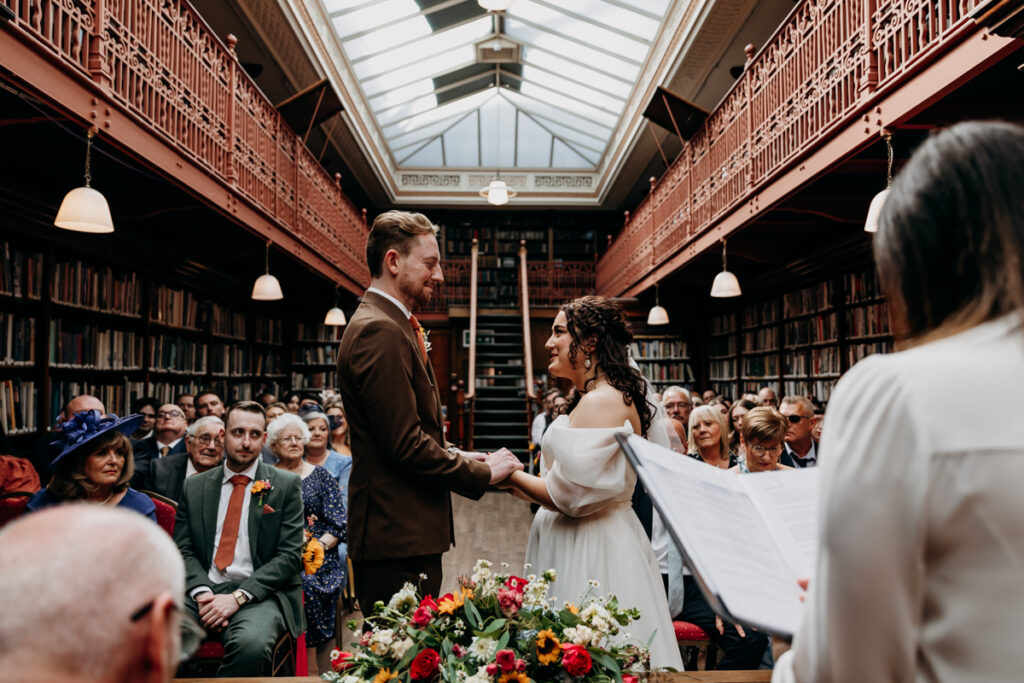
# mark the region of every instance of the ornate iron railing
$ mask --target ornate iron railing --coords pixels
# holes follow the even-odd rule
[[[341,191],[338,177],[331,178],[239,64],[234,53],[234,38],[224,44],[185,0],[0,0],[16,17],[4,27],[37,50],[60,62],[70,75],[92,83],[107,100],[210,175],[226,184],[235,194],[335,266],[354,282],[367,284],[370,276],[362,257],[367,231],[364,216]]]
[[[529,289],[529,305],[534,308],[559,306],[575,298],[595,292],[595,262],[532,262],[526,261],[526,279]],[[518,305],[522,305],[522,293],[520,289]]]
[[[900,81],[951,43],[973,31],[969,14],[982,0],[930,0],[921,3],[902,0],[803,0],[755,58],[719,105],[632,215],[627,214],[626,225],[597,265],[597,291],[606,295],[621,295],[805,154],[815,149],[872,104],[880,92]]]

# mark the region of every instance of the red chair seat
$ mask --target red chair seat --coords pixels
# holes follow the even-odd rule
[[[196,659],[223,659],[224,653],[223,643],[219,640],[205,640],[192,657]]]
[[[673,625],[677,641],[709,641],[710,637],[704,630],[692,623],[683,621],[674,621]]]

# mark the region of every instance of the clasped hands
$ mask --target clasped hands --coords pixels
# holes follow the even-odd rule
[[[461,452],[464,457],[486,463],[491,471],[490,485],[497,485],[509,478],[513,472],[523,470],[524,466],[517,456],[505,447],[491,453],[471,452]]]
[[[227,626],[229,620],[239,609],[239,603],[232,594],[215,594],[210,591],[205,591],[195,596],[201,622],[203,627],[212,631],[221,631]]]

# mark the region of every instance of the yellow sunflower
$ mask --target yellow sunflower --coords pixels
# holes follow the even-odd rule
[[[393,673],[389,669],[385,668],[380,670],[372,680],[372,683],[384,683],[398,678],[398,674],[397,671]]]
[[[304,571],[307,575],[313,574],[323,565],[325,553],[323,544],[317,538],[311,538],[307,543],[303,551],[302,556]]]
[[[538,658],[538,662],[543,665],[547,665],[557,662],[561,652],[560,643],[554,633],[551,629],[544,629],[537,634],[536,642]]]
[[[530,683],[530,679],[525,673],[516,671],[504,673],[499,677],[499,683]]]

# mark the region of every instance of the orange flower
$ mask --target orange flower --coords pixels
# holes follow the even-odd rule
[[[307,575],[313,574],[323,565],[325,553],[323,544],[317,538],[311,538],[307,543],[304,549],[302,556],[304,571]]]
[[[551,664],[558,661],[561,651],[561,646],[554,632],[550,629],[544,629],[537,634],[536,643],[538,658],[538,662],[543,665]]]
[[[447,594],[441,598],[438,604],[438,614],[453,614],[455,610],[464,605],[464,595],[461,591],[459,594]]]
[[[471,588],[463,586],[459,588],[461,593],[464,599],[473,600],[475,596]]]
[[[572,603],[568,603],[567,602],[566,607],[572,614],[577,615],[579,614],[579,610],[577,606]]]
[[[530,683],[529,677],[524,672],[514,671],[504,673],[503,672],[499,678],[499,683]]]
[[[385,683],[388,681],[399,678],[397,671],[393,673],[389,669],[385,668],[379,671],[372,680],[372,683]]]

